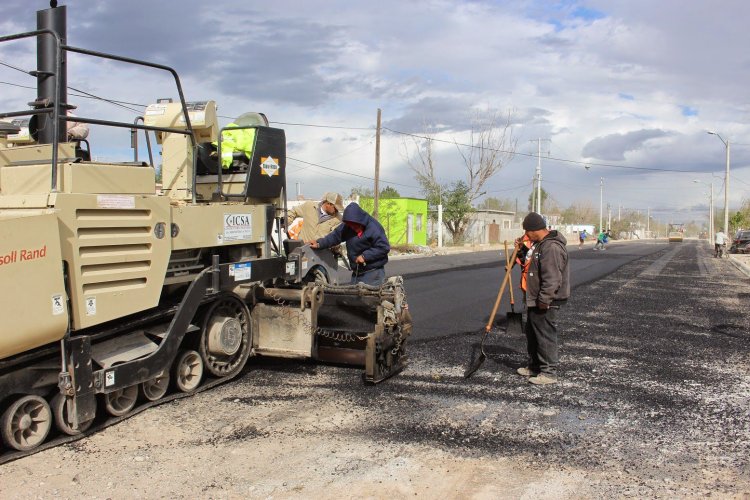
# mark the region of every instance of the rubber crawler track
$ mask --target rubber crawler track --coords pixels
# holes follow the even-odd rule
[[[148,408],[179,399],[191,396],[222,384],[231,380],[244,371],[244,369],[232,377],[226,377],[210,379],[202,384],[194,391],[187,393],[178,392],[166,396],[156,401],[146,402],[137,406],[127,414],[117,417],[109,417],[98,423],[95,422],[94,425],[83,433],[74,436],[62,435],[54,438],[31,450],[25,451],[15,451],[4,453],[0,456],[0,465],[41,452],[54,447],[76,441],[89,436],[142,412]],[[100,420],[100,416],[95,419]]]

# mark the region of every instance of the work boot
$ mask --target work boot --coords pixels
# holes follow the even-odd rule
[[[517,374],[527,377],[537,376],[540,372],[529,367],[522,367],[517,369]]]
[[[539,373],[537,376],[533,376],[528,379],[529,383],[536,385],[544,385],[553,384],[557,383],[557,378],[549,374]]]

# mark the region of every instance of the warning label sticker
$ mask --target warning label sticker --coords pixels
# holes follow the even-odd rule
[[[244,213],[246,214],[224,214],[224,224],[223,241],[249,240],[252,236],[252,222],[250,214]]]
[[[52,313],[54,316],[64,314],[65,308],[62,294],[56,294],[52,296]]]
[[[88,316],[92,316],[96,315],[96,308],[97,310],[96,302],[96,298],[94,297],[90,297],[85,299],[86,311],[86,315]]]
[[[269,157],[261,157],[261,173],[270,177],[279,175],[279,159],[268,156]]]
[[[166,105],[162,104],[150,104],[146,109],[145,114],[146,116],[163,115],[166,110]]]
[[[97,195],[97,208],[126,209],[135,209],[135,200],[134,196],[112,195]]]
[[[230,267],[229,272],[230,275],[233,276],[235,281],[247,280],[251,279],[252,262],[246,262],[244,263],[240,263],[234,264]]]

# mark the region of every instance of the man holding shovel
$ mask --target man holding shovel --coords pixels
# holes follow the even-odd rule
[[[529,382],[536,385],[556,384],[557,367],[559,363],[557,322],[556,318],[559,308],[566,303],[570,293],[567,242],[563,235],[555,230],[550,231],[541,215],[531,211],[525,218],[522,225],[526,236],[534,244],[526,254],[522,268],[521,287],[524,292],[527,309],[526,335],[529,364],[517,370],[520,375],[529,377]],[[516,248],[520,249],[522,242],[520,238],[516,243]]]

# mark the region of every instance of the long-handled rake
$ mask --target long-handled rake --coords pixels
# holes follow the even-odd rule
[[[480,354],[470,367],[464,372],[464,377],[468,378],[475,373],[487,358],[484,348],[486,338],[492,327],[498,309],[505,289],[509,282],[511,271],[510,265],[506,265],[506,272],[502,282],[495,302],[480,343]],[[511,263],[515,261],[518,249],[515,247],[509,262]]]

